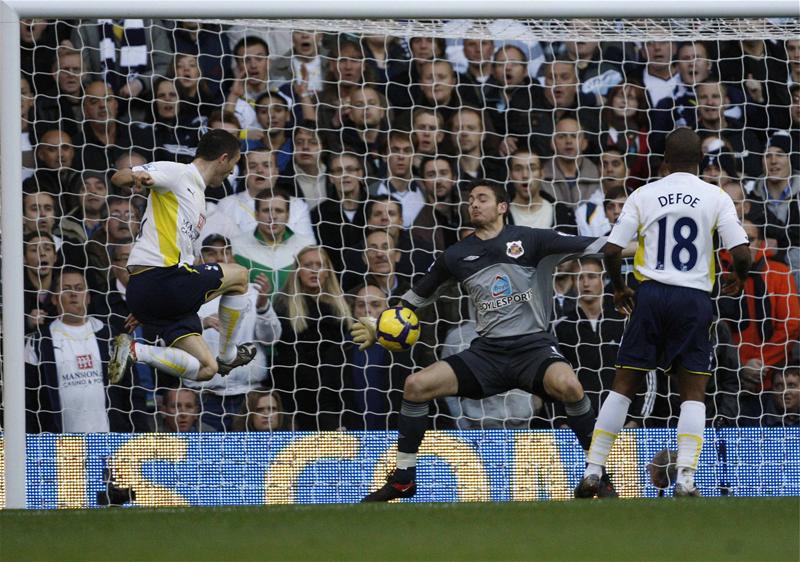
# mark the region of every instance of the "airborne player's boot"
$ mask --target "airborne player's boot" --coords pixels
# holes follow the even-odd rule
[[[223,362],[218,356],[217,360],[218,368],[218,373],[223,376],[227,375],[232,369],[248,364],[255,357],[257,350],[256,346],[253,342],[236,345],[236,356],[231,362]]]

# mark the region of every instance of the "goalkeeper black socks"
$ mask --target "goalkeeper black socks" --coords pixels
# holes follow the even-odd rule
[[[577,402],[569,403],[564,403],[567,416],[567,422],[569,426],[575,434],[583,450],[588,451],[590,447],[595,423],[595,415],[589,399],[584,393],[583,398]]]
[[[416,464],[416,456],[428,425],[429,402],[420,403],[403,400],[398,423],[398,451],[397,468],[395,474],[395,480],[401,483],[407,483],[415,480]]]
[[[408,484],[416,480],[416,467],[412,467],[405,469],[396,469],[394,473],[394,482],[401,484]]]

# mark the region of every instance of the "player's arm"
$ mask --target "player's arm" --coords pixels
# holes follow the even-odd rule
[[[111,180],[114,185],[118,187],[136,191],[152,187],[155,183],[153,177],[146,171],[134,171],[130,168],[125,168],[117,171],[112,177]]]
[[[401,297],[402,305],[416,311],[416,309],[432,303],[436,298],[437,290],[453,278],[445,260],[445,256],[443,252],[437,259],[423,278],[410,289]],[[376,320],[368,317],[360,317],[350,330],[353,337],[353,342],[359,345],[359,349],[363,350],[372,345],[376,340]]]
[[[733,260],[733,275],[727,275],[723,277],[722,295],[735,296],[741,291],[747,279],[752,262],[747,235],[740,222],[733,202],[728,195],[720,196],[721,206],[717,222],[717,231],[723,244],[729,251]]]
[[[603,259],[606,271],[612,283],[614,294],[614,300],[617,310],[623,314],[627,315],[631,314],[634,304],[634,291],[627,286],[621,272],[622,264],[622,260],[624,256],[624,248],[612,242],[607,242],[604,247],[603,252]]]
[[[633,311],[635,292],[627,286],[621,272],[622,266],[622,258],[634,255],[637,245],[630,242],[640,227],[638,208],[633,194],[626,202],[620,215],[611,232],[603,249],[603,258],[606,271],[611,281],[614,292],[614,300],[617,310],[623,314],[628,315]]]
[[[404,294],[401,298],[403,305],[415,311],[418,308],[432,304],[436,299],[438,291],[451,280],[453,276],[448,267],[445,258],[445,254],[441,253],[438,257],[427,273]]]
[[[535,229],[530,229],[531,242],[529,246],[535,249],[534,257],[532,261],[534,265],[547,256],[561,256],[560,261],[601,253],[606,237],[595,237],[575,236],[561,233],[553,230]]]
[[[752,263],[749,247],[747,244],[741,244],[728,250],[731,255],[733,260],[733,275],[724,276],[722,290],[722,294],[729,296],[735,296],[740,293],[747,279]]]

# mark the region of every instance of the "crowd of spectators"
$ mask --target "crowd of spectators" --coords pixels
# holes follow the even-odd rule
[[[398,300],[441,251],[471,233],[464,192],[471,181],[484,178],[505,182],[511,199],[509,223],[598,237],[610,232],[630,192],[662,174],[660,154],[666,133],[682,125],[700,133],[706,155],[700,174],[729,193],[750,235],[754,265],[742,298],[717,298],[717,369],[709,399],[709,422],[718,425],[798,425],[800,414],[800,39],[621,43],[504,41],[282,32],[186,22],[129,19],[69,21],[22,20],[21,79],[27,407],[30,432],[339,430],[395,428],[404,379],[414,370],[463,348],[475,335],[469,301],[457,287],[444,287],[438,304],[420,312],[422,339],[410,352],[391,353],[376,345],[362,352],[350,342],[349,327],[358,316],[375,315]],[[202,384],[178,381],[138,364],[119,385],[108,385],[108,339],[125,328],[127,261],[147,200],[147,193],[119,191],[108,180],[115,170],[155,160],[191,161],[201,134],[220,127],[241,139],[242,159],[222,187],[207,190],[207,218],[199,242],[202,262],[237,262],[250,270],[251,288],[241,341],[259,341],[259,354],[251,364]],[[554,279],[554,330],[597,410],[609,386],[625,320],[611,306],[600,260],[563,263]],[[560,427],[564,417],[551,405],[520,391],[483,401],[450,399],[435,404],[435,427]],[[678,412],[668,378],[644,376],[639,405],[632,409],[628,427],[674,426]],[[200,309],[205,338],[214,350],[219,341],[215,302]],[[728,266],[724,250],[719,257],[719,272]]]

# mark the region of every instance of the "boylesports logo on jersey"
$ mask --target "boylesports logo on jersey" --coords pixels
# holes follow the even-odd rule
[[[497,274],[491,287],[491,292],[493,297],[507,296],[511,295],[513,291],[511,285],[510,278],[505,274]]]
[[[510,257],[516,259],[523,255],[525,251],[522,245],[521,240],[506,242],[507,248],[506,254]]]
[[[499,309],[514,303],[525,302],[532,300],[532,288],[522,293],[514,293],[509,277],[505,274],[497,274],[490,288],[492,296],[495,297],[493,300],[485,301],[478,303],[478,309],[482,312]]]

